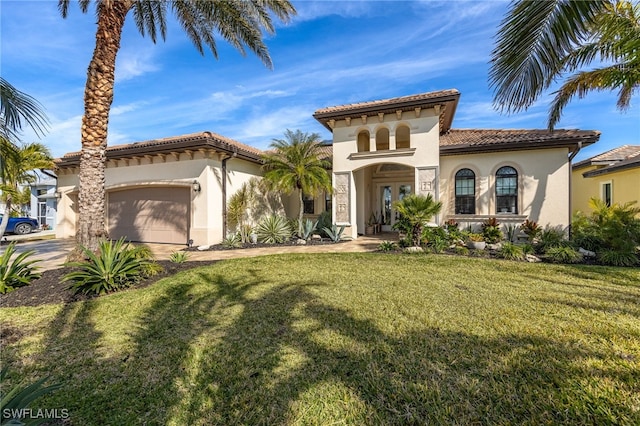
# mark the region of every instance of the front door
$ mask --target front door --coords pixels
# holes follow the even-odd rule
[[[398,216],[393,208],[393,202],[401,200],[406,196],[412,193],[412,183],[402,182],[398,183],[387,183],[378,185],[378,200],[377,205],[381,207],[382,231],[391,231],[393,226]]]

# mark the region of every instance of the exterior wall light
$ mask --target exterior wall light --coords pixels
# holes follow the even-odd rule
[[[60,200],[62,197],[62,195],[60,191],[56,191],[55,190],[54,195],[57,200]]]
[[[196,180],[194,180],[192,184],[192,189],[193,187],[194,192],[197,192],[196,193],[201,191],[201,187],[200,183]]]

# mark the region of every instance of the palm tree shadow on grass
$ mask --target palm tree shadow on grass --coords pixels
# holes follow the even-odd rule
[[[177,424],[315,424],[335,421],[350,424],[409,424],[521,422],[606,421],[607,414],[598,410],[606,407],[622,419],[638,419],[638,413],[616,402],[611,395],[600,395],[602,405],[583,403],[596,396],[580,386],[602,379],[626,382],[631,392],[639,375],[624,370],[594,369],[580,366],[580,361],[592,358],[604,358],[605,354],[586,351],[575,345],[558,346],[558,342],[514,335],[485,338],[464,333],[444,332],[434,329],[417,330],[402,336],[391,336],[382,332],[372,321],[356,318],[349,312],[324,303],[312,290],[325,282],[292,282],[272,287],[259,298],[246,298],[242,291],[233,290],[238,284],[217,275],[212,282],[230,296],[229,302],[242,305],[242,313],[227,330],[221,341],[203,350],[200,365],[188,381],[193,385],[178,402],[177,416],[170,419]]]
[[[87,397],[76,401],[60,391],[48,400],[49,406],[69,408],[73,424],[302,424],[314,424],[338,421],[350,424],[503,423],[607,423],[610,414],[632,425],[640,415],[598,386],[599,382],[618,384],[617,392],[638,393],[639,373],[626,368],[596,367],[585,362],[590,359],[604,359],[609,355],[588,350],[577,342],[562,342],[518,335],[484,336],[417,326],[413,331],[395,335],[381,330],[374,321],[328,303],[316,289],[330,284],[314,279],[276,284],[263,279],[258,268],[232,280],[205,268],[188,275],[177,276],[179,284],[164,286],[124,338],[131,340],[126,350],[114,351],[92,319],[96,306],[95,301],[65,305],[54,322],[45,340],[42,367],[77,394]]]

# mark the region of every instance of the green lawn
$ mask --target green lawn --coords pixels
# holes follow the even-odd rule
[[[638,269],[533,264],[440,255],[325,254],[317,255],[285,255],[232,260],[179,274],[143,289],[127,291],[83,303],[0,310],[2,326],[11,337],[2,349],[2,365],[10,365],[15,377],[33,378],[51,375],[53,381],[64,382],[63,389],[35,404],[45,408],[67,408],[74,425],[353,424],[623,424],[640,425],[640,273]]]

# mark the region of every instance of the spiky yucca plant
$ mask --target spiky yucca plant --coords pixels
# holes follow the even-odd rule
[[[4,253],[0,254],[0,294],[4,294],[12,291],[16,288],[29,285],[31,281],[40,277],[42,274],[36,271],[37,267],[33,266],[40,260],[27,260],[36,252],[32,249],[19,254],[12,259],[15,252],[16,243],[12,242],[7,248]]]

